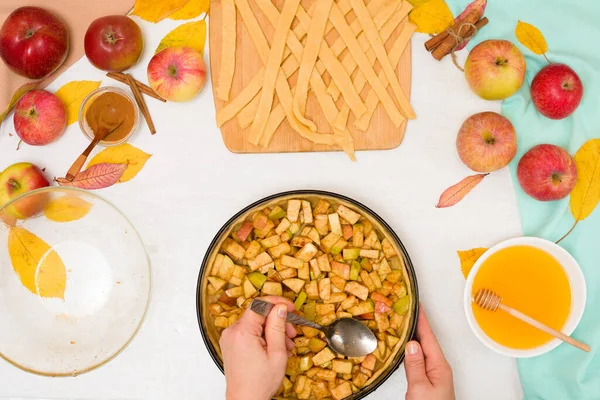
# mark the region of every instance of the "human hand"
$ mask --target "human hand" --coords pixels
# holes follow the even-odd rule
[[[290,351],[295,346],[291,338],[296,337],[296,329],[290,324],[285,322],[287,313],[294,310],[294,305],[286,298],[275,296],[268,296],[260,299],[276,304],[267,318],[263,317],[248,309],[236,323],[223,331],[220,341],[224,364],[225,375],[227,384],[226,395],[226,400],[270,400],[282,384]]]
[[[417,337],[419,341],[412,341],[407,344],[405,358],[405,367],[408,384],[408,389],[406,395],[406,400],[454,400],[455,396],[452,371],[429,324],[422,307],[419,307],[419,311],[417,325]]]

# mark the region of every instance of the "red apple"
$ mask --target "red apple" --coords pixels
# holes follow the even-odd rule
[[[465,77],[471,89],[482,98],[488,100],[502,100],[514,94],[521,87],[524,80],[526,69],[526,61],[520,50],[509,41],[505,40],[487,40],[480,43],[472,49],[467,58],[464,68]]]
[[[508,119],[498,113],[492,112],[481,112],[470,117],[463,123],[459,131],[456,142],[458,154],[463,163],[473,170],[479,172],[491,172],[507,166],[516,154],[517,147],[516,142],[516,133],[514,127]]]
[[[144,43],[141,30],[137,24],[130,18],[126,16],[116,15],[112,15],[99,18],[91,23],[86,33],[84,41],[85,52],[88,59],[95,67],[105,71],[111,71],[118,72],[126,70],[135,64],[139,59],[142,53]]]
[[[26,143],[32,145],[45,145],[52,142],[62,135],[66,127],[67,116],[65,107],[61,100],[55,95],[47,91],[41,90],[33,90],[24,95],[16,104],[14,116],[14,124],[17,135]]]
[[[562,64],[550,64],[540,70],[534,78],[531,84],[531,94],[532,100],[535,106],[540,113],[550,119],[562,119],[572,114],[579,105],[583,95],[583,85],[578,75],[569,66]]]
[[[0,173],[0,207],[17,197],[30,191],[36,189],[49,186],[49,182],[44,176],[43,172],[36,166],[30,163],[22,162],[10,166]],[[43,211],[47,197],[46,192],[36,196],[32,196],[12,204],[6,208],[2,210],[0,217],[8,222],[11,218],[24,219],[38,214]]]
[[[550,144],[541,144],[532,148],[523,156],[519,162],[517,170],[517,176],[523,190],[530,196],[537,200],[544,201],[550,201],[562,199],[570,194],[576,184],[577,178],[577,171],[575,162],[572,156],[565,150],[558,146]]]
[[[163,50],[155,55],[151,60],[148,66],[148,77],[149,85],[160,95],[164,98],[170,101],[180,102],[187,101],[195,97],[201,90],[205,84],[206,76],[206,68],[201,54],[196,50],[188,47],[176,48],[171,47]]]
[[[43,8],[26,6],[14,10],[6,19],[0,30],[0,56],[13,72],[30,79],[40,79],[55,71],[65,60],[68,52],[69,44],[69,38],[68,31],[64,23],[56,16]]]

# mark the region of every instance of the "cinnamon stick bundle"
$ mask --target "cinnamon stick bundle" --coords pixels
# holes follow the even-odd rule
[[[151,133],[153,136],[156,132],[156,129],[149,111],[141,92],[134,78],[129,74],[124,74],[126,78],[133,93],[135,99],[141,112],[145,119]]]
[[[459,42],[473,35],[480,29],[488,23],[488,19],[485,17],[480,20],[474,23],[474,27],[470,26],[460,29],[465,32],[458,32],[457,36],[448,35],[446,39],[441,42],[431,53],[434,58],[439,61],[454,50]]]
[[[135,79],[134,80],[137,86],[142,93],[163,102],[167,101],[159,95],[150,87],[139,81]],[[129,85],[129,81],[127,77],[124,73],[118,72],[108,72],[106,75],[110,78],[122,83]]]

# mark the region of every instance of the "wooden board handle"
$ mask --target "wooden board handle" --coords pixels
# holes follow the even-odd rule
[[[519,311],[507,306],[503,304],[499,304],[499,308],[511,315],[557,338],[569,344],[586,352],[590,352],[590,346],[586,344],[580,342],[564,334],[563,333],[545,325],[534,319],[526,315]]]

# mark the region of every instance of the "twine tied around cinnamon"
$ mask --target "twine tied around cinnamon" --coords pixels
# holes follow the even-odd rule
[[[455,50],[463,43],[470,40],[477,34],[478,30],[477,26],[475,24],[468,22],[463,22],[459,27],[456,33],[449,27],[447,30],[448,35],[452,37],[456,40],[456,43],[450,52],[454,64],[460,71],[464,72],[464,68],[463,68],[458,64],[456,55],[455,54]],[[465,36],[461,36],[461,31],[465,26],[469,29],[464,33],[469,33],[472,28],[473,32]]]

